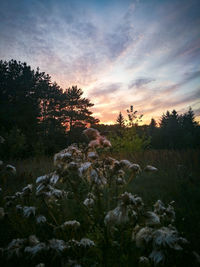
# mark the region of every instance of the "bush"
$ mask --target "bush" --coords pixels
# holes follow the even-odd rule
[[[140,137],[136,132],[135,126],[130,128],[122,128],[118,133],[110,135],[110,139],[112,144],[112,150],[118,152],[129,152],[127,153],[134,152],[138,152],[142,151],[149,146],[150,142],[150,138],[145,137],[147,136],[142,136]]]

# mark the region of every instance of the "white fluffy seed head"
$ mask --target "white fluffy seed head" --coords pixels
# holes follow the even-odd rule
[[[150,165],[147,165],[144,170],[144,171],[149,172],[156,172],[159,170],[155,167]]]
[[[98,130],[92,128],[88,128],[84,130],[83,133],[84,134],[86,135],[89,140],[94,140],[99,138],[100,136],[100,134]]]
[[[7,165],[6,166],[6,170],[14,175],[16,174],[16,168],[13,166],[9,164]]]

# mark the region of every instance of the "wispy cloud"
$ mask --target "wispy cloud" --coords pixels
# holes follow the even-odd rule
[[[0,58],[7,60],[13,58],[21,61],[25,61],[35,69],[38,65],[41,70],[49,74],[64,88],[76,84],[84,89],[88,97],[95,103],[94,110],[104,122],[115,120],[117,112],[125,110],[132,104],[148,118],[158,115],[168,108],[176,108],[182,110],[186,106],[190,105],[197,110],[200,106],[198,90],[200,74],[200,41],[199,37],[200,19],[199,13],[200,5],[199,0],[139,1],[126,0],[122,1],[110,1],[52,0],[19,1],[11,0],[2,0],[0,12]]]
[[[128,87],[130,89],[134,87],[139,88],[143,87],[143,86],[148,84],[154,81],[155,81],[155,79],[149,78],[138,78],[138,79],[131,81]]]

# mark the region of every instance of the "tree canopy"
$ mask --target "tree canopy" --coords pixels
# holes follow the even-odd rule
[[[25,63],[19,62],[15,60],[5,61],[0,60],[0,131],[2,136],[9,135],[12,131],[12,137],[15,138],[13,135],[16,132],[17,137],[20,133],[26,141],[27,150],[32,152],[38,146],[41,150],[41,146],[48,152],[55,152],[54,150],[60,149],[66,142],[70,143],[71,141],[66,130],[68,128],[71,130],[81,126],[84,127],[89,123],[96,124],[99,120],[94,118],[89,108],[93,106],[89,99],[83,97],[83,91],[75,86],[66,90],[64,90],[59,86],[51,81],[51,77],[43,72],[40,72],[39,68],[35,71]]]

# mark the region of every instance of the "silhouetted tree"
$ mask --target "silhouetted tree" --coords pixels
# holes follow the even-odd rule
[[[83,97],[83,93],[82,89],[78,89],[77,86],[72,86],[72,88],[68,88],[64,93],[64,100],[63,113],[65,117],[65,122],[69,124],[70,130],[71,131],[75,128],[80,126],[80,122],[81,123],[81,127],[85,127],[88,124],[94,124],[99,122],[99,120],[93,117],[92,112],[88,109],[94,105],[94,104],[91,103],[89,99]],[[78,122],[79,124],[76,123]]]
[[[180,115],[174,110],[170,113],[168,110],[165,115],[164,113],[161,119],[160,128],[161,144],[162,148],[178,149],[185,148],[192,148],[198,145],[199,144],[198,140],[200,136],[199,135],[199,127],[197,123],[195,122],[195,118],[194,113],[191,108],[190,108],[188,112],[185,113]]]
[[[119,128],[123,128],[125,125],[125,121],[123,116],[121,112],[122,111],[120,111],[118,116],[116,120],[117,124],[118,124]]]
[[[139,111],[135,110],[134,112],[133,105],[132,106],[131,104],[130,109],[127,109],[128,121],[129,126],[137,126],[139,122],[143,121],[142,120],[143,115],[137,115],[137,112]]]
[[[0,97],[1,101],[0,106],[0,117],[1,125],[5,130],[9,130],[14,127],[20,129],[22,133],[29,137],[34,139],[35,133],[37,130],[38,118],[40,114],[40,109],[39,102],[37,96],[37,87],[44,74],[40,76],[37,71],[36,73],[25,63],[18,62],[14,60],[8,62],[4,61],[0,61]]]
[[[49,75],[39,71],[39,68],[35,71],[25,63],[18,62],[14,60],[8,61],[0,61],[0,130],[3,136],[9,133],[12,133],[8,139],[15,138],[14,131],[18,131],[23,136],[26,141],[26,147],[30,155],[39,141],[44,146],[47,142],[46,147],[50,144],[54,144],[54,146],[58,139],[58,143],[66,136],[65,131],[61,119],[60,107],[62,100],[62,90],[55,84],[51,84],[51,78]],[[55,133],[59,133],[59,138]]]

